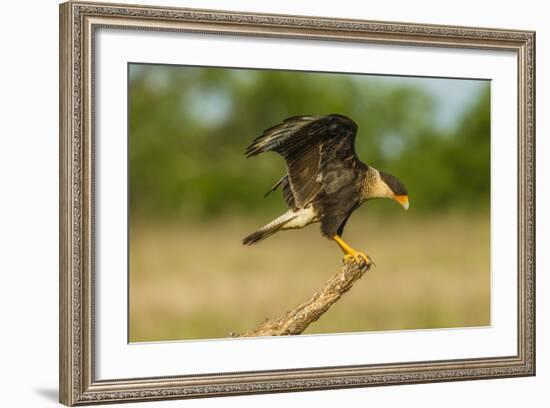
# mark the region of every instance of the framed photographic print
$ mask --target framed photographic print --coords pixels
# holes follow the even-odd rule
[[[60,5],[60,401],[67,405],[120,402],[535,375],[535,158],[534,31],[477,28],[79,2]]]

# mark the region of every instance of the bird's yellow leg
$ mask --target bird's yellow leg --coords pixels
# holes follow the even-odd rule
[[[359,264],[363,261],[365,261],[367,265],[373,263],[365,253],[357,251],[350,247],[342,238],[335,234],[332,238],[338,245],[341,249],[345,255],[344,256],[344,262],[347,263],[351,261],[354,261]]]

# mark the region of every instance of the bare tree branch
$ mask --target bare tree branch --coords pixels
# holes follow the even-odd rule
[[[317,320],[346,292],[352,287],[354,283],[362,277],[372,264],[349,262],[344,264],[338,272],[334,275],[316,292],[312,295],[310,299],[298,305],[283,316],[275,319],[269,319],[265,321],[252,330],[240,335],[241,337],[264,336],[297,335],[302,333],[309,325]]]

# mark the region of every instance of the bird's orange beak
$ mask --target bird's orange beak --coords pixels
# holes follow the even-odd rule
[[[408,196],[406,195],[397,195],[395,196],[394,197],[395,202],[396,200],[406,211],[409,207],[409,203]]]

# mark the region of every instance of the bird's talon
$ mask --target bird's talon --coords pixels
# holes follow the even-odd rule
[[[354,256],[350,254],[346,254],[343,258],[343,262],[346,264],[353,263],[351,262],[356,262],[356,260]]]
[[[361,252],[357,253],[357,260],[359,264],[362,264],[363,262],[367,265],[369,265],[371,262],[368,256],[365,254]]]
[[[373,264],[373,263],[369,257],[365,254],[361,252],[353,252],[355,253],[350,253],[345,255],[343,261],[347,264],[351,262],[353,262],[359,265],[366,264],[366,265]]]

